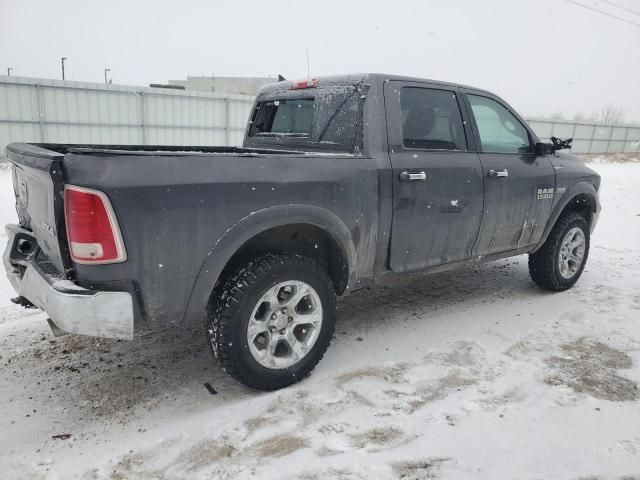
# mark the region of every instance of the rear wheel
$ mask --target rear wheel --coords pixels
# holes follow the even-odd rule
[[[546,241],[540,249],[529,256],[529,269],[532,280],[543,288],[554,291],[560,291],[565,290],[573,286],[581,275],[587,260],[590,245],[589,226],[587,220],[578,213],[572,212],[561,217],[557,222]]]
[[[336,312],[335,293],[326,271],[309,258],[295,254],[267,254],[256,259],[230,277],[216,293],[209,307],[207,328],[210,345],[215,357],[222,368],[235,379],[248,386],[262,390],[274,390],[296,382],[305,376],[317,365],[329,345],[334,329]]]

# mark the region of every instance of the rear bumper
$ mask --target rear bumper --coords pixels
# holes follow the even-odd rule
[[[26,254],[20,251],[20,244],[26,240],[32,241],[35,246],[36,242],[29,232],[16,225],[7,225],[6,229],[9,240],[3,258],[4,265],[11,283],[18,294],[48,314],[55,334],[63,332],[99,337],[127,339],[133,339],[134,316],[132,296],[127,292],[96,291],[83,288],[68,280],[62,279],[60,274],[51,272],[50,264],[39,262],[37,248],[32,252]]]

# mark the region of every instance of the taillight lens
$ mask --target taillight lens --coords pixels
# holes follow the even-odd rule
[[[98,264],[122,262],[126,260],[126,254],[119,227],[109,199],[103,192],[82,187],[67,185],[65,189],[65,213],[66,227],[71,256],[74,262],[85,264]]]

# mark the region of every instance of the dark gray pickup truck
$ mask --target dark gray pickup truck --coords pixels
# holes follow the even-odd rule
[[[69,333],[131,339],[137,328],[154,328],[203,318],[214,356],[225,371],[250,387],[267,390],[289,385],[311,372],[329,346],[336,319],[336,296],[368,286],[386,272],[437,271],[528,253],[531,278],[542,287],[559,291],[571,287],[580,276],[588,256],[590,235],[599,214],[599,176],[570,155],[557,152],[559,145],[543,143],[507,103],[489,92],[459,85],[390,75],[366,74],[277,83],[264,88],[255,101],[242,148],[221,147],[105,146],[13,143],[6,148],[12,167],[19,225],[7,225],[9,240],[3,261],[18,295],[14,301],[46,311],[54,334]]]

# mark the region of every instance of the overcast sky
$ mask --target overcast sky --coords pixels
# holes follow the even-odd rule
[[[354,1],[344,0],[285,1],[269,0],[213,1],[69,0],[0,0],[0,74],[13,67],[12,75],[60,78],[60,57],[67,56],[67,79],[103,82],[104,68],[110,68],[114,83],[145,85],[193,75],[273,76],[280,73],[289,78],[306,77],[306,48],[310,52],[312,76],[356,72],[378,72],[403,74],[474,85],[500,94],[524,115],[548,115],[558,111],[569,117],[579,112],[589,114],[610,103],[626,109],[626,120],[640,121],[640,0],[574,0],[583,4],[637,24],[628,23],[576,5],[567,0]]]

